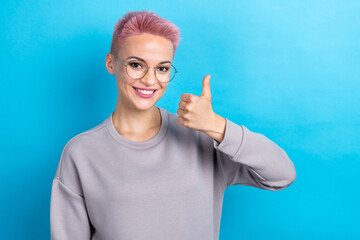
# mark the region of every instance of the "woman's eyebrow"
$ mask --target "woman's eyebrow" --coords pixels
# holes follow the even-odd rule
[[[126,58],[126,60],[130,58],[134,58],[140,60],[138,61],[147,62],[143,59],[135,56],[128,56],[130,57]],[[172,64],[171,61],[167,60],[165,61],[159,62],[159,64],[168,63]]]

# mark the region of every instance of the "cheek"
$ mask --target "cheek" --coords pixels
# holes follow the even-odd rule
[[[131,84],[135,81],[136,80],[134,80],[130,78],[125,74],[124,76],[124,74],[120,74],[117,78],[117,82],[119,86],[120,85],[123,87],[129,86]]]
[[[162,91],[165,91],[167,88],[169,83],[164,83],[166,84],[160,84],[162,88]]]
[[[167,85],[164,86],[163,85],[158,94],[159,99],[160,98],[164,95],[167,88]]]
[[[132,79],[123,78],[119,78],[118,80],[117,78],[117,83],[118,91],[122,92],[126,94],[129,94],[125,92],[129,92],[133,90],[131,86],[131,81]]]
[[[128,83],[132,80],[127,76],[127,74],[122,72],[117,75],[117,79],[119,82]]]

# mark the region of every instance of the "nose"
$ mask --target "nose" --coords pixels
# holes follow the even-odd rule
[[[146,72],[145,76],[144,76],[139,80],[146,85],[150,85],[149,86],[153,85],[157,83],[157,80],[154,69],[153,67],[149,67],[147,72]]]

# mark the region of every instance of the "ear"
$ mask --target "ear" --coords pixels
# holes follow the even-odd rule
[[[112,53],[107,53],[105,61],[105,66],[107,70],[110,74],[115,75],[115,71],[114,67],[115,69],[113,58],[114,57],[110,54]]]

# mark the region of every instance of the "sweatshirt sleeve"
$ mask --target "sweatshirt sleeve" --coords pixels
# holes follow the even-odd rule
[[[79,189],[77,189],[78,180],[78,176],[74,162],[74,160],[68,148],[65,146],[64,150],[59,163],[55,177],[52,183],[50,213],[50,218],[51,240],[91,239],[91,225],[89,220],[84,197]]]
[[[272,141],[260,133],[256,133],[251,131],[243,125],[238,125],[226,118],[225,134],[223,139],[220,143],[213,139],[214,147],[216,150],[216,155],[223,173],[225,187],[232,185],[246,185],[268,190],[275,191],[281,190],[286,188],[296,180],[296,173],[294,165],[284,150]]]

